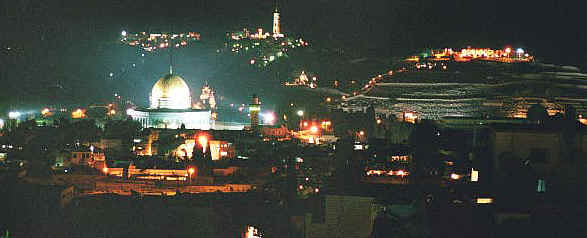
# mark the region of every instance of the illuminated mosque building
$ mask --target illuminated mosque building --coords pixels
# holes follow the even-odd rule
[[[208,130],[214,127],[216,116],[215,110],[216,104],[212,89],[206,84],[202,89],[202,93],[199,100],[194,102],[192,99],[192,93],[186,82],[179,76],[173,73],[172,67],[170,67],[170,72],[155,83],[150,94],[150,106],[146,108],[129,109],[127,113],[134,120],[140,122],[143,128],[158,128],[177,129],[185,125],[185,129],[195,129]]]

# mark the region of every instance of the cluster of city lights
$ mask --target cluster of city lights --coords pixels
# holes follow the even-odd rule
[[[401,176],[399,177],[407,176],[408,174],[408,172],[404,170],[399,170],[395,171],[391,170],[387,171],[383,170],[367,170],[366,173],[367,176]]]
[[[454,50],[450,48],[447,48],[435,50],[430,50],[429,52],[425,52],[415,56],[410,56],[404,60],[411,62],[430,61],[448,61],[465,62],[473,60],[493,61],[509,63],[528,62],[533,61],[534,58],[522,48],[512,49],[510,46],[503,49],[475,48],[468,47],[460,50]],[[426,68],[430,67],[429,64]]]
[[[285,82],[284,85],[287,86],[300,86],[304,87],[315,88],[317,87],[318,79],[316,75],[312,76],[311,81],[308,77],[305,72],[306,71],[302,71],[298,78],[296,77],[293,82]]]
[[[139,47],[143,52],[152,52],[163,49],[170,48],[178,48],[187,47],[194,42],[200,40],[200,34],[195,32],[175,33],[149,33],[145,32],[135,33],[130,33],[122,30],[121,35],[121,42],[126,45],[133,47]],[[144,57],[144,53],[140,54]]]
[[[268,33],[263,34],[263,29],[259,28],[256,33],[252,34],[246,28],[241,31],[228,33],[227,36],[227,43],[225,43],[226,48],[230,50],[231,53],[239,55],[245,55],[250,57],[248,61],[249,64],[260,67],[265,67],[277,61],[279,58],[287,56],[288,51],[298,48],[306,47],[310,44],[302,38],[295,39],[290,37],[286,37],[282,34],[275,34],[271,35]]]

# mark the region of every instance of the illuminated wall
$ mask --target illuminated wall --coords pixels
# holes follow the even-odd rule
[[[143,110],[134,110],[136,111],[127,112],[134,120],[140,122],[143,128],[159,128],[176,129],[181,128],[182,123],[186,129],[195,129],[208,130],[213,127],[213,122],[211,119],[211,111],[209,110],[175,111],[177,112],[171,111]]]

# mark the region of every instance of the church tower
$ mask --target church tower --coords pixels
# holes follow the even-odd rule
[[[275,9],[273,13],[273,32],[272,30],[273,35],[280,35],[280,28],[279,17],[279,13],[277,4],[277,0],[276,2]]]

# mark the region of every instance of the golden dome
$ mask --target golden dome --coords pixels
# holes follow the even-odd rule
[[[154,109],[162,108],[165,109],[187,109],[191,107],[191,95],[190,90],[188,86],[184,80],[180,77],[172,74],[168,74],[160,79],[155,83],[151,92],[150,99],[150,107]]]

